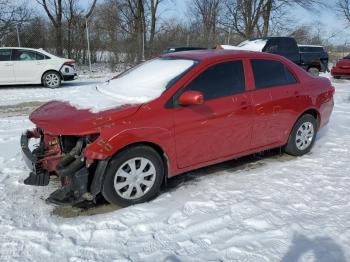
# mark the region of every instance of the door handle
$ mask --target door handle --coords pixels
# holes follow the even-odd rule
[[[299,98],[300,96],[299,92],[297,91],[295,91],[294,94],[296,98]]]

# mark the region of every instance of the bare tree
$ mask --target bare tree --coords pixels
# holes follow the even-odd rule
[[[13,30],[14,30],[15,26],[20,26],[29,19],[30,16],[27,8],[25,4],[21,2],[16,2],[9,0],[0,0],[0,40],[2,39]]]
[[[220,9],[220,0],[193,0],[193,4],[190,7],[190,11],[199,21],[202,25],[203,29],[204,44],[209,47],[215,44],[216,36],[216,32],[217,28]]]
[[[56,53],[59,55],[63,55],[63,21],[65,12],[69,12],[71,17],[73,14],[73,8],[77,6],[75,4],[76,0],[68,0],[68,4],[63,0],[36,0],[44,9],[55,29],[56,41]],[[91,15],[95,7],[97,0],[93,0],[93,1],[85,16],[85,19],[88,19]],[[63,9],[65,6],[69,6],[68,10]]]
[[[264,4],[264,0],[225,0],[225,4],[226,12],[224,15],[225,18],[222,21],[226,26],[231,27],[240,35],[244,38],[248,39],[256,35],[256,30],[259,20],[262,15],[262,11]]]
[[[337,5],[338,9],[343,16],[348,22],[349,24],[350,22],[350,0],[339,0],[337,3]]]

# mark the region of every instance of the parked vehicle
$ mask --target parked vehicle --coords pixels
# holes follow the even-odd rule
[[[171,47],[166,49],[161,52],[164,54],[178,52],[187,51],[200,50],[204,50],[208,48],[198,47]]]
[[[338,79],[343,77],[346,78],[350,78],[350,54],[341,59],[340,59],[332,69],[331,71],[331,75],[335,78]]]
[[[304,68],[309,72],[314,75],[318,75],[320,71],[321,72],[329,72],[328,65],[328,63],[329,59],[328,54],[324,47],[319,45],[298,45],[300,52],[300,54],[301,64],[305,66]],[[312,73],[313,70],[317,70],[313,72]]]
[[[265,38],[262,38],[247,40],[241,43],[236,47],[232,46],[222,45],[223,49],[247,50],[264,52],[273,54],[277,54],[285,57],[303,68],[308,72],[313,75],[318,76],[320,72],[326,72],[328,69],[328,55],[322,46],[300,45],[298,47],[296,40],[291,37],[269,37]]]
[[[99,97],[107,99],[115,98],[114,107],[101,108],[102,100],[99,100],[100,111],[85,109],[78,109],[75,101],[67,102],[54,101],[41,106],[30,115],[30,120],[36,125],[35,129],[26,132],[21,138],[21,147],[31,172],[25,183],[33,185],[47,185],[51,175],[58,175],[62,182],[62,187],[50,195],[48,201],[58,204],[72,204],[87,199],[92,199],[101,193],[108,202],[124,206],[148,201],[157,195],[162,184],[169,178],[184,172],[268,149],[282,147],[289,155],[300,156],[309,152],[315,141],[316,133],[328,123],[333,107],[333,95],[335,90],[328,79],[320,77],[314,78],[292,62],[280,56],[265,53],[221,50],[203,50],[168,54],[146,62],[130,70],[95,90]],[[120,97],[125,97],[130,93],[137,98],[153,92],[154,97],[133,103],[131,97],[125,105],[120,102]],[[28,147],[29,139],[40,139],[39,145],[33,150]]]
[[[75,69],[75,61],[58,57],[51,54],[41,49],[24,48],[14,47],[5,47],[0,49],[0,85],[10,85],[33,84],[42,84],[46,87],[52,88],[56,88],[60,86],[62,81],[68,81],[76,79],[77,75]]]

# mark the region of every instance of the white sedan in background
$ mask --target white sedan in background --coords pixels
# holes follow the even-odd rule
[[[55,56],[41,49],[24,48],[16,47],[2,47],[0,50],[0,85],[10,85],[33,84],[42,84],[46,87],[52,88],[56,88],[60,86],[62,81],[69,81],[77,78],[75,67],[75,61]]]

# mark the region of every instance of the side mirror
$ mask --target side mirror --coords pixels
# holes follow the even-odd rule
[[[196,91],[185,91],[179,98],[179,104],[183,106],[194,105],[199,105],[204,103],[204,97],[202,92]]]

